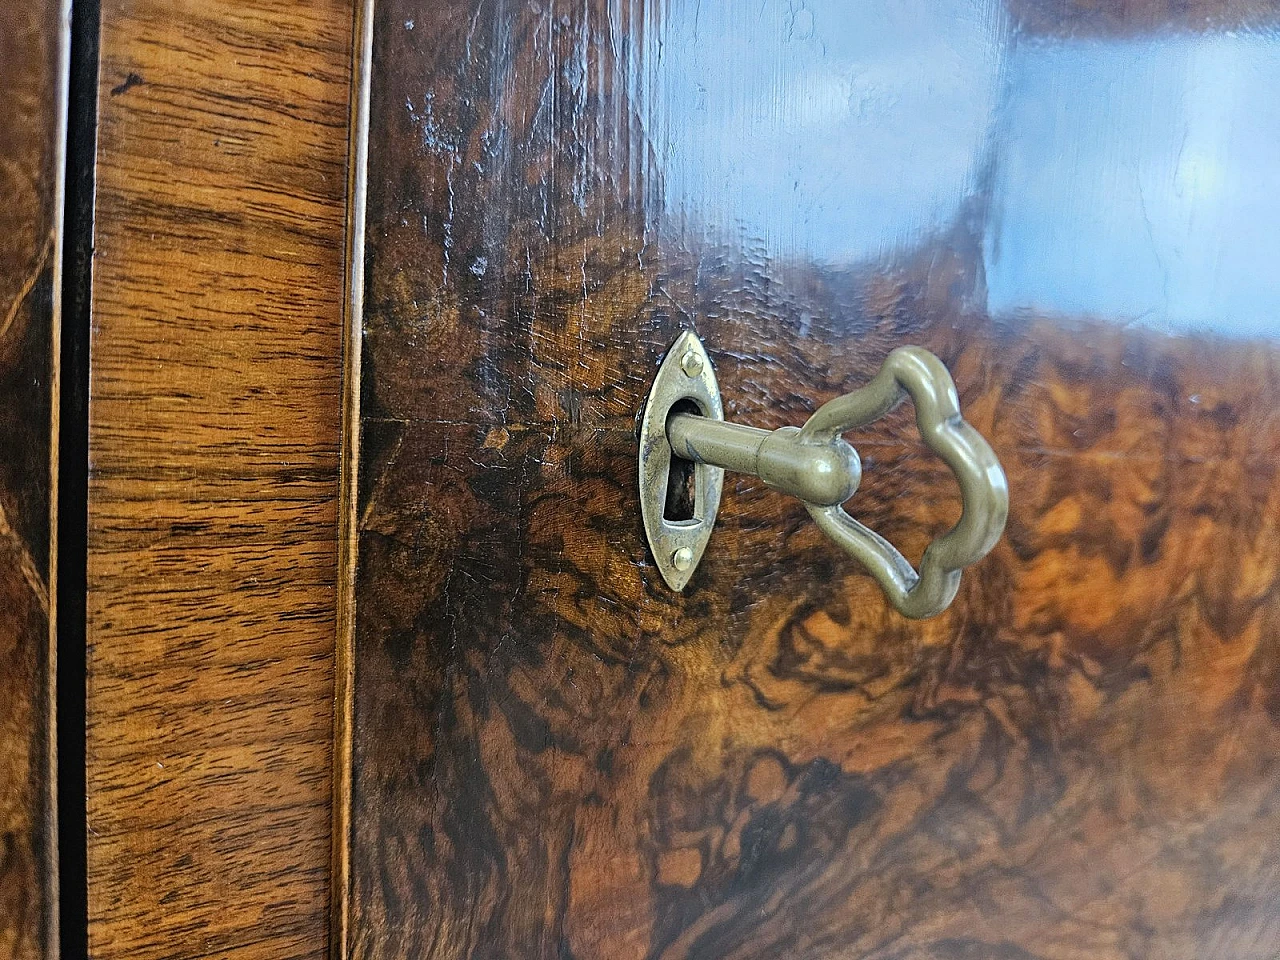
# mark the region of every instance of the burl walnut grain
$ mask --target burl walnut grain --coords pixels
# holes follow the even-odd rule
[[[54,478],[57,313],[55,303],[60,214],[58,189],[63,86],[60,61],[67,42],[59,4],[50,0],[3,0],[0,4],[0,284],[0,958],[43,960],[57,956],[57,884],[54,827],[54,765],[52,617],[54,519],[51,512]]]
[[[527,5],[379,3],[371,127],[357,622],[350,955],[360,957],[724,960],[870,958],[1265,960],[1280,946],[1280,351],[1272,342],[1169,337],[1092,322],[987,316],[981,267],[982,197],[948,229],[859,269],[775,261],[654,232],[646,140],[616,61],[643,49],[649,7],[641,3]],[[912,341],[938,352],[954,373],[967,417],[993,444],[1010,475],[1012,509],[1006,538],[966,580],[947,614],[919,624],[893,614],[869,577],[822,538],[799,507],[749,480],[731,479],[707,557],[683,596],[667,591],[647,554],[637,506],[634,419],[666,344],[695,326],[716,361],[730,418],[766,427],[799,422],[820,403],[867,380],[891,348]],[[905,411],[852,438],[864,455],[865,481],[851,508],[913,557],[956,517],[954,480],[920,449]]]

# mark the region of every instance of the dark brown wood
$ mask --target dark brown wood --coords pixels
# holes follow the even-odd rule
[[[989,313],[983,242],[994,216],[991,162],[950,219],[847,264],[785,245],[787,229],[813,239],[801,209],[774,235],[700,232],[665,197],[686,165],[730,146],[663,142],[664,123],[689,106],[645,95],[671,15],[665,4],[587,2],[532,5],[384,0],[376,21],[370,164],[356,627],[349,954],[359,958],[923,958],[1265,960],[1280,950],[1280,347],[1262,336],[1172,335],[1099,318]],[[869,577],[822,538],[799,507],[749,480],[731,478],[708,556],[682,597],[666,590],[645,550],[636,490],[635,418],[664,348],[683,328],[696,327],[716,360],[729,418],[765,427],[800,422],[816,405],[866,381],[892,347],[911,341],[935,350],[954,372],[967,416],[1003,458],[1013,490],[1008,534],[939,619],[910,623],[892,613]],[[915,556],[957,517],[955,482],[922,452],[905,409],[853,439],[865,458],[855,513]],[[752,16],[702,4],[706,57],[727,62]],[[799,130],[812,88],[741,120]],[[770,89],[769,63],[732,80]],[[718,196],[699,196],[692,208],[714,218]],[[771,156],[741,156],[743,176]]]
[[[1009,0],[1009,7],[1019,27],[1032,33],[1074,37],[1142,35],[1155,31],[1218,31],[1226,29],[1266,29],[1280,23],[1280,5],[1274,0]]]
[[[57,877],[55,823],[54,653],[52,639],[55,549],[56,404],[61,193],[59,189],[66,93],[63,60],[69,42],[60,4],[51,0],[3,0],[0,4],[0,195],[0,446],[0,957],[39,960],[57,956]]]
[[[346,281],[344,247],[353,4],[347,0],[302,4],[287,2],[108,0],[102,8],[90,429],[88,739],[89,915],[91,955],[98,958],[321,957],[327,953],[342,321]]]

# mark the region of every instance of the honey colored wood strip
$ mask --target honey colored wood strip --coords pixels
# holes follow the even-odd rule
[[[354,13],[352,1],[284,2],[109,0],[102,5],[90,427],[87,779],[90,950],[96,958],[317,957],[327,954],[328,936],[337,548],[349,108]]]
[[[59,305],[68,36],[67,12],[60,0],[0,0],[0,165],[0,346],[0,956],[10,960],[44,960],[58,956],[56,831],[55,824],[56,781],[54,597],[56,593],[56,490]]]

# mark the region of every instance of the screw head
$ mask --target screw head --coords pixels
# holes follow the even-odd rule
[[[682,572],[686,572],[692,567],[693,561],[693,551],[688,547],[682,547],[673,552],[672,558],[672,564],[677,571]]]
[[[697,352],[690,350],[683,355],[681,362],[681,369],[688,377],[692,378],[698,376],[702,371],[704,367],[704,361],[702,356]]]

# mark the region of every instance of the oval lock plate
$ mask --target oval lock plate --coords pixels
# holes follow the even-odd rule
[[[657,374],[644,411],[640,429],[639,470],[642,515],[647,539],[662,577],[671,589],[680,590],[687,584],[705,551],[715,523],[723,485],[724,469],[706,464],[690,464],[693,474],[692,516],[681,520],[667,517],[668,490],[672,469],[672,450],[667,435],[667,423],[674,407],[684,401],[691,401],[703,417],[720,421],[724,419],[721,398],[712,365],[697,335],[685,330],[669,350]]]

